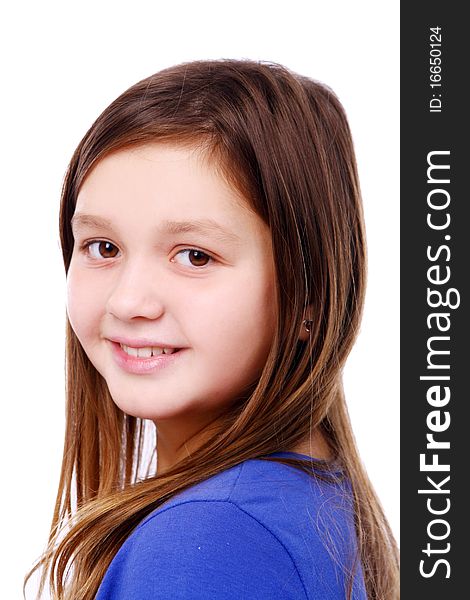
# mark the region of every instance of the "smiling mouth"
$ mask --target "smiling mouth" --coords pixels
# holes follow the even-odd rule
[[[149,358],[157,356],[164,354],[169,355],[179,352],[181,350],[177,348],[146,347],[135,348],[121,343],[119,344],[121,348],[127,355],[138,358]]]

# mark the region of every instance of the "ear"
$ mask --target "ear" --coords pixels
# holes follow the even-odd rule
[[[312,306],[308,305],[304,313],[304,315],[300,325],[299,336],[299,340],[304,342],[308,341],[310,334],[310,333],[306,328],[304,321],[307,320],[311,320],[312,318]]]

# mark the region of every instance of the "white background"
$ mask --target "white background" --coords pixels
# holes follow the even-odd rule
[[[210,58],[246,58],[277,61],[296,71],[329,84],[345,106],[353,133],[364,200],[369,256],[368,292],[362,329],[345,371],[346,394],[357,442],[364,462],[397,538],[399,531],[399,169],[398,2],[351,1],[225,2],[205,0],[175,3],[151,1],[52,2],[16,2],[0,14],[2,70],[1,115],[1,257],[1,383],[2,431],[1,435],[2,525],[0,598],[21,599],[22,577],[45,545],[58,481],[63,436],[64,384],[65,278],[59,249],[58,216],[60,188],[71,153],[92,122],[113,99],[135,82],[165,67],[187,60]]]

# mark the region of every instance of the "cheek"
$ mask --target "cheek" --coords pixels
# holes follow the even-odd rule
[[[212,354],[216,360],[229,358],[237,364],[246,364],[248,357],[257,360],[260,355],[266,356],[273,337],[275,320],[273,288],[270,279],[247,277],[238,280],[237,286],[221,286],[217,293],[208,294],[198,299],[192,306],[193,323],[191,328],[194,333],[193,338],[202,342],[205,351]]]
[[[71,266],[67,276],[67,314],[73,330],[84,346],[88,340],[96,329],[96,324],[99,317],[99,313],[101,304],[99,301],[99,288],[95,285],[90,286],[82,274]]]

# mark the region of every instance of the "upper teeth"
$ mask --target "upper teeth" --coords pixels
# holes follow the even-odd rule
[[[136,348],[120,344],[122,349],[128,354],[132,356],[139,357],[144,357],[146,358],[162,354],[172,354],[177,350],[173,348],[147,347]]]

